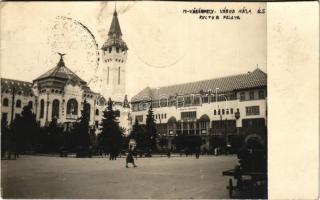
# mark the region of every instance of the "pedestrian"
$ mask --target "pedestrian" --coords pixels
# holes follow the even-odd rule
[[[195,155],[196,153],[196,158],[199,159],[200,154],[201,150],[200,147],[197,147],[196,150]]]
[[[130,168],[128,167],[128,163],[132,163],[135,168],[138,166],[136,164],[135,166],[133,154],[133,150],[130,148],[129,148],[127,157],[126,158],[126,168]]]
[[[171,152],[169,148],[167,154],[168,158],[172,157],[171,156]]]

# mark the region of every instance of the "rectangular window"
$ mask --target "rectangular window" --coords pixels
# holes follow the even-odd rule
[[[226,109],[226,113],[228,116],[229,112],[229,109]]]
[[[225,113],[225,110],[223,108],[222,110],[222,115],[226,114]]]
[[[218,115],[220,115],[220,109],[218,109]]]
[[[233,108],[230,109],[230,114],[233,114]]]
[[[192,111],[190,112],[181,112],[181,118],[182,120],[195,119],[196,117],[196,111]]]
[[[246,107],[246,113],[247,117],[249,115],[259,115],[260,114],[259,107],[260,106],[248,106],[250,107]]]
[[[240,99],[241,101],[245,101],[246,100],[245,96],[245,92],[241,92],[240,95]]]
[[[259,93],[259,99],[264,99],[265,97],[264,91],[262,90],[260,90]]]
[[[217,114],[215,109],[214,111],[214,115],[216,115]]]
[[[254,96],[254,91],[250,91],[249,94],[249,96],[250,100],[254,100],[255,99]]]

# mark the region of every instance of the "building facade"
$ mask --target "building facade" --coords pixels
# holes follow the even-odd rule
[[[221,137],[225,139],[227,143],[234,136],[258,135],[262,140],[266,140],[267,122],[267,74],[257,68],[253,72],[237,75],[202,81],[168,86],[157,88],[146,88],[132,98],[132,116],[133,120],[137,120],[142,124],[146,124],[146,117],[148,108],[151,103],[154,113],[154,117],[157,124],[157,132],[160,138],[166,138],[168,142],[168,148],[174,148],[172,142],[176,136],[182,135],[189,136],[200,136],[202,139],[202,147],[210,148],[210,141],[212,137]]]

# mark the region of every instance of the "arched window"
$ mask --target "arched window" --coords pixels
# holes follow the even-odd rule
[[[67,103],[67,114],[77,115],[78,113],[78,102],[74,99],[70,99]]]
[[[54,101],[53,99],[52,108],[52,119],[55,118],[59,118],[59,108],[60,104],[59,100],[55,99]]]
[[[33,107],[33,103],[34,102],[30,101],[28,103],[28,107],[29,105],[32,110]]]
[[[40,102],[40,118],[43,118],[44,116],[44,102],[43,98]]]
[[[17,100],[16,102],[16,106],[17,108],[21,108],[21,100]]]
[[[9,104],[8,98],[4,98],[3,101],[3,106],[6,106],[6,108]]]
[[[99,113],[99,111],[100,110],[96,109],[95,113],[98,117]]]

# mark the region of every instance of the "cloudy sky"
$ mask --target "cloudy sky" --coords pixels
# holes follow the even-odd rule
[[[266,35],[266,15],[259,15],[254,12],[260,8],[265,8],[265,3],[237,3],[153,2],[118,2],[116,6],[124,40],[129,47],[126,67],[127,71],[127,93],[132,96],[147,86],[154,87],[201,80],[253,71],[258,65],[263,71],[267,72],[266,59]],[[55,66],[59,58],[56,52],[66,53],[65,60],[66,66],[77,73],[86,81],[90,81],[90,85],[95,91],[99,90],[95,84],[95,73],[103,64],[97,65],[96,43],[100,49],[107,36],[115,6],[113,2],[70,2],[66,3],[58,2],[22,2],[18,3],[2,3],[1,16],[1,77],[30,81],[34,79]],[[200,20],[198,14],[184,14],[182,9],[192,9],[196,8],[220,10],[224,8],[239,9],[244,7],[252,9],[253,14],[241,15],[241,20]],[[94,40],[88,32],[82,25],[86,26],[94,36]]]

